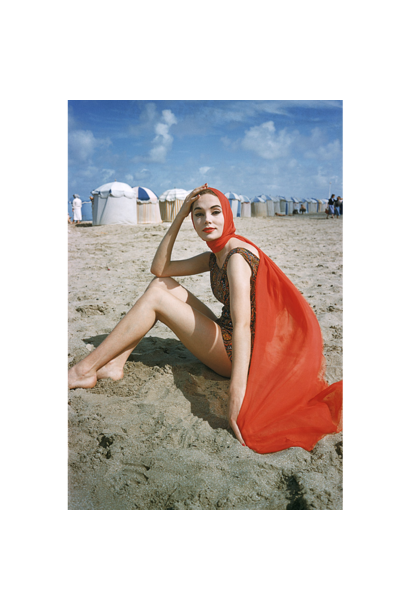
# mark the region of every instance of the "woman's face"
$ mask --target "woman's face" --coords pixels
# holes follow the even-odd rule
[[[217,196],[206,193],[200,196],[193,206],[193,220],[195,229],[201,239],[207,242],[210,242],[220,238],[222,236],[224,225],[224,218],[221,205]]]

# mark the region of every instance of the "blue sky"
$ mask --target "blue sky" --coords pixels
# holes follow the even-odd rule
[[[68,199],[76,191],[83,200],[88,198],[91,190],[114,180],[150,188],[159,196],[164,190],[175,187],[189,190],[206,182],[224,192],[231,191],[250,197],[263,194],[321,198],[329,196],[329,182],[332,181],[331,192],[343,196],[342,167],[342,101],[84,101],[68,101]]]

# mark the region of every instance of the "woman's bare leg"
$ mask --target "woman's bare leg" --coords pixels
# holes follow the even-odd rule
[[[157,278],[151,282],[147,289],[148,290],[152,284],[156,285],[168,291],[174,296],[183,302],[187,303],[211,319],[216,320],[215,314],[203,303],[189,291],[172,278]],[[125,363],[138,344],[138,341],[134,346],[124,352],[101,368],[97,372],[97,379],[110,378],[113,380],[119,380],[123,378],[124,374],[123,370]]]
[[[229,377],[231,372],[231,363],[226,353],[219,326],[214,322],[215,316],[213,312],[171,278],[156,278],[150,285],[144,294],[104,341],[91,353],[69,371],[69,388],[82,387],[93,388],[97,381],[97,371],[120,356],[119,365],[123,365],[133,349],[158,320],[166,324],[195,356],[219,374]]]
[[[128,350],[127,350],[114,359],[109,362],[97,371],[97,379],[111,378],[111,379],[116,381],[122,379],[124,375],[123,369],[126,362],[132,352],[138,344],[137,344]]]

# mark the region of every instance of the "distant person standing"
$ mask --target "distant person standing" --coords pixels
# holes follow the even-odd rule
[[[81,200],[78,195],[73,195],[74,198],[72,203],[73,217],[74,224],[78,224],[82,219],[82,214],[81,212],[82,204]]]
[[[329,218],[331,214],[333,219],[334,218],[335,210],[335,205],[336,201],[335,198],[335,194],[332,194],[331,197],[328,202],[328,218]]]
[[[339,196],[337,197],[336,208],[338,216],[341,215],[342,215],[343,211],[342,207],[343,205],[343,199]]]

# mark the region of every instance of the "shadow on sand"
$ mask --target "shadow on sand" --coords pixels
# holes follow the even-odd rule
[[[138,362],[149,367],[155,366],[163,368],[167,365],[171,367],[175,385],[183,394],[190,404],[192,414],[208,422],[211,427],[215,429],[224,428],[234,436],[226,419],[215,414],[211,409],[208,393],[199,385],[197,379],[208,381],[216,394],[226,395],[229,387],[229,380],[215,373],[191,354],[179,340],[171,338],[144,337],[129,357],[128,362]],[[108,335],[104,334],[82,339],[86,343],[91,344],[97,347]],[[123,382],[113,382],[111,388],[115,395],[115,384]],[[126,381],[126,373],[123,381]],[[103,379],[101,383],[107,381]]]

